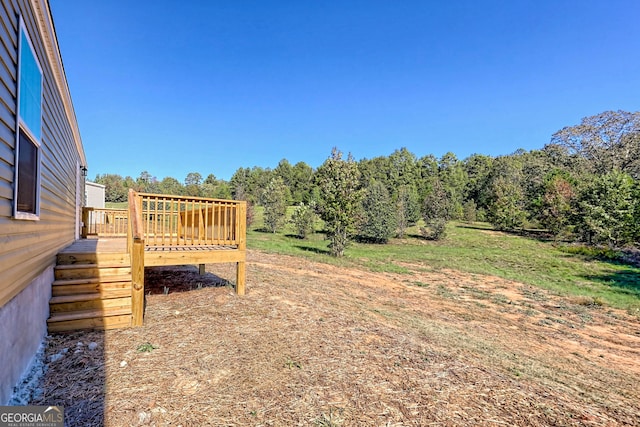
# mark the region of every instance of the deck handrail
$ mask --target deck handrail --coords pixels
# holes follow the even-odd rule
[[[139,209],[138,217],[142,222],[145,243],[146,247],[215,246],[230,246],[244,249],[246,234],[246,202],[242,201],[199,197],[169,195],[146,193],[134,193]]]
[[[82,237],[86,238],[90,236],[119,237],[127,235],[128,215],[128,209],[101,208],[93,207],[83,207],[82,214]]]

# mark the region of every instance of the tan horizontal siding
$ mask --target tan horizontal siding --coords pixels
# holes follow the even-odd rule
[[[3,143],[3,139],[0,136],[0,164],[4,164],[12,169],[13,169],[14,156],[14,152],[13,148],[9,147],[7,144]],[[0,126],[0,135],[1,135],[4,130],[2,126]],[[0,173],[0,177],[2,177],[1,172]]]
[[[0,71],[0,199],[0,218],[12,216],[13,197],[14,163],[15,159],[16,93],[17,84],[15,80],[17,75],[17,31],[18,23],[15,5],[12,1],[2,0],[0,7],[0,67],[6,71]],[[0,266],[0,277],[2,277],[2,269],[10,267],[2,262]],[[1,288],[7,284],[5,279],[0,284],[0,294],[3,292]],[[5,227],[0,225],[0,234],[7,232]]]
[[[0,0],[0,121],[0,213],[0,307],[6,303],[54,261],[56,253],[73,241],[75,229],[76,176],[79,157],[73,136],[73,129],[65,110],[46,52],[29,0]],[[17,54],[18,20],[10,18],[16,16],[19,8],[43,73],[43,94],[40,193],[40,221],[22,221],[12,219],[12,190],[15,137]]]
[[[11,215],[12,211],[12,202],[9,200],[4,199],[0,199],[0,219],[3,217],[8,217]],[[0,225],[0,230],[4,230]],[[1,288],[1,284],[0,282],[0,286]]]
[[[9,180],[7,179],[0,179],[0,198],[7,200],[11,199],[12,197],[13,192],[13,188]],[[0,167],[0,174],[1,174],[5,172],[5,168],[3,168],[1,164]]]
[[[28,237],[13,241],[12,245],[27,243],[26,246],[15,249],[9,252],[0,254],[0,263],[8,267],[4,269],[2,273],[4,286],[3,292],[0,296],[0,306],[4,305],[49,266],[55,262],[55,256],[58,251],[72,242],[72,239],[65,243],[62,242],[62,236],[51,235],[49,240],[42,240],[38,234],[30,233]],[[25,259],[29,259],[30,269],[26,270],[23,266]]]

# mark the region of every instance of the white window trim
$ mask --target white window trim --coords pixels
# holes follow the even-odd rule
[[[16,104],[15,154],[14,169],[14,185],[13,210],[15,219],[36,221],[40,219],[40,200],[41,178],[41,141],[37,139],[29,128],[20,115],[20,97],[21,57],[23,49],[28,47],[23,45],[22,31],[25,35],[29,47],[41,74],[41,84],[44,85],[44,78],[42,69],[31,40],[31,37],[25,26],[22,16],[19,16],[18,47],[18,66],[16,84],[17,99]],[[18,175],[19,147],[20,131],[22,130],[27,135],[31,142],[35,145],[37,150],[36,165],[36,184],[35,213],[18,211]],[[40,103],[43,102],[41,97]]]

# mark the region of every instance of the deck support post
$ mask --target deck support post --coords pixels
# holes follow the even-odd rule
[[[236,216],[238,243],[237,249],[242,253],[242,260],[237,262],[236,289],[236,295],[245,295],[246,265],[245,267],[246,253],[246,201],[240,201],[238,205]]]
[[[205,275],[206,271],[205,266],[205,264],[199,264],[199,274],[201,275]]]
[[[89,215],[89,211],[86,207],[82,207],[82,217],[81,238],[86,239],[88,235]]]
[[[242,262],[237,262],[236,289],[236,295],[245,295],[245,282],[246,276],[245,265],[245,261],[240,261]]]
[[[132,285],[132,296],[131,300],[132,310],[132,322],[131,326],[143,326],[144,308],[144,245],[143,241],[136,239],[133,243],[133,247],[131,253]]]

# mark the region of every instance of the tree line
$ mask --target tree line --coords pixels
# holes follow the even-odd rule
[[[452,152],[438,158],[432,155],[417,157],[404,147],[388,155],[356,161],[350,154],[346,157],[336,148],[321,166],[315,169],[303,162],[293,165],[284,158],[274,169],[258,167],[239,168],[228,181],[220,180],[210,173],[204,180],[198,172],[189,173],[183,183],[170,176],[159,181],[145,171],[136,179],[110,174],[98,175],[94,181],[105,185],[107,202],[125,201],[128,187],[145,192],[247,200],[251,204],[259,204],[265,207],[265,228],[274,232],[283,228],[287,206],[296,206],[292,220],[301,238],[309,233],[316,215],[323,219],[332,254],[341,255],[349,241],[354,238],[383,244],[394,236],[403,237],[407,228],[423,220],[422,234],[427,238],[438,239],[443,237],[448,220],[488,221],[498,230],[517,231],[527,228],[543,229],[557,238],[579,240],[593,245],[626,246],[640,244],[640,112],[607,111],[582,119],[579,124],[565,127],[552,135],[550,142],[540,149],[493,157],[481,154],[474,154],[460,161]]]

